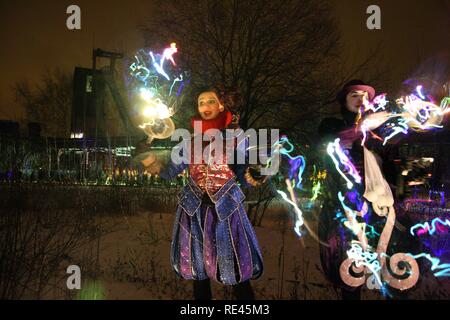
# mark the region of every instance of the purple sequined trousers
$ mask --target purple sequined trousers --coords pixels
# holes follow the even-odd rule
[[[171,255],[172,266],[178,275],[185,279],[196,280],[213,279],[218,282],[228,285],[234,285],[249,279],[255,279],[261,276],[263,269],[262,257],[254,230],[248,218],[243,205],[244,195],[234,179],[228,180],[215,194],[210,196],[210,201],[205,201],[205,192],[196,185],[192,178],[179,195],[179,200],[173,232]]]

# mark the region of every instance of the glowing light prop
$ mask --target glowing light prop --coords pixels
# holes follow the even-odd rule
[[[154,93],[147,89],[141,87],[141,97],[146,103],[146,109],[144,109],[143,114],[147,117],[152,121],[154,121],[156,119],[166,119],[172,116],[172,110],[158,98],[154,98]],[[153,122],[150,123],[154,124]]]
[[[149,143],[154,138],[165,139],[171,135],[175,128],[174,123],[170,117],[174,114],[171,108],[170,108],[158,98],[153,98],[153,95],[148,92],[151,92],[145,89],[141,89],[141,97],[146,103],[144,109],[142,113],[146,120],[147,121],[142,124],[138,126],[146,132],[149,137]]]
[[[442,128],[442,124],[444,117],[450,110],[448,106],[450,103],[450,97],[444,97],[439,105],[434,102],[432,97],[427,97],[423,92],[423,85],[418,85],[414,93],[395,100],[396,106],[385,115],[384,119],[371,119],[370,116],[362,121],[360,128],[363,135],[362,144],[363,146],[367,139],[367,134],[370,132],[375,138],[376,136],[371,130],[371,128],[377,128],[385,121],[385,126],[389,133],[383,141],[383,145],[396,136],[401,133],[406,135],[410,130],[419,131],[426,131],[438,128]],[[386,99],[386,94],[382,94],[374,98],[372,102],[364,101],[364,111],[376,113],[380,111],[385,111],[389,102]]]
[[[442,127],[443,116],[450,111],[447,108],[449,98],[443,99],[439,107],[431,101],[423,100],[419,97],[411,93],[411,95],[397,99],[397,103],[401,108],[403,112],[403,117],[412,130],[420,131],[424,131]]]
[[[135,62],[133,62],[130,66],[130,75],[135,78],[145,83],[150,75],[150,71],[146,66],[144,62],[138,57],[140,56],[135,55]]]
[[[294,151],[294,145],[289,141],[288,137],[284,136],[279,139],[279,140],[275,142],[273,148],[279,153],[288,157],[290,166],[289,173],[289,177],[293,182],[295,188],[302,189],[302,176],[305,169],[306,163],[304,157],[300,155],[294,156],[292,154]],[[287,144],[288,148],[284,147],[285,144]]]
[[[176,111],[176,107],[179,103],[181,99],[181,93],[188,81],[186,72],[181,72],[178,68],[173,56],[179,51],[175,43],[171,43],[169,47],[165,48],[161,54],[157,54],[152,51],[139,50],[134,57],[134,60],[129,67],[129,71],[131,87],[138,98],[138,107],[141,115],[144,119],[139,126],[148,136],[148,144],[153,138],[164,139],[170,136],[176,128],[171,118]]]
[[[174,66],[176,66],[176,64],[173,58],[173,54],[177,53],[178,51],[178,49],[176,47],[176,43],[171,43],[170,47],[165,49],[163,53],[163,57],[161,61],[161,67],[165,60],[167,60],[171,61]]]
[[[350,260],[354,262],[354,265],[357,270],[361,270],[363,266],[368,269],[372,274],[378,285],[379,286],[374,286],[378,289],[384,286],[380,277],[379,272],[381,268],[380,262],[378,260],[378,255],[377,253],[364,250],[359,243],[352,243],[351,248],[347,251],[347,255]],[[346,269],[347,266],[345,264],[340,267],[344,269],[343,272],[348,272],[349,269]],[[360,284],[364,283],[364,277],[361,277],[357,283],[363,282]],[[367,279],[368,284],[373,279]]]
[[[417,231],[417,235],[420,235],[428,231],[429,235],[433,235],[438,229],[437,224],[450,227],[450,220],[448,219],[443,220],[439,218],[436,218],[432,220],[431,224],[428,222],[423,223],[419,223],[411,227],[410,230],[411,235],[415,236],[415,230],[420,229]]]
[[[374,278],[384,291],[382,283],[386,283],[389,286],[401,290],[405,290],[411,288],[417,283],[419,275],[419,269],[415,257],[404,253],[397,253],[389,258],[389,266],[386,265],[386,251],[392,231],[395,220],[395,213],[393,209],[389,211],[388,219],[379,240],[376,252],[376,256],[371,251],[370,248],[364,249],[366,243],[360,243],[357,248],[353,247],[348,253],[348,258],[341,263],[340,270],[340,274],[343,282],[350,286],[356,287],[364,284],[366,278],[364,273],[366,267],[373,275],[366,280],[370,283]],[[378,263],[374,263],[375,256],[377,259]],[[354,271],[351,274],[350,270]]]
[[[352,209],[345,203],[346,198],[341,191],[337,194],[346,218],[340,221],[358,237],[358,246],[353,245],[347,252],[348,258],[340,265],[340,274],[342,279],[347,285],[356,287],[362,285],[365,280],[365,269],[370,270],[379,286],[385,282],[388,286],[401,290],[409,289],[417,283],[419,275],[419,269],[415,258],[424,257],[432,262],[432,270],[439,270],[435,276],[450,275],[450,264],[441,264],[439,258],[434,258],[427,254],[414,255],[403,253],[395,253],[386,264],[387,257],[386,253],[395,222],[395,214],[393,197],[389,186],[382,175],[379,163],[371,151],[364,147],[365,189],[364,198],[370,202],[375,213],[381,217],[386,217],[386,221],[378,241],[376,255],[370,252],[367,242],[366,224],[357,222],[357,216],[362,213]],[[363,111],[375,114],[384,110],[378,117],[369,115],[365,118],[360,116],[362,122],[359,127],[363,135],[362,145],[365,146],[369,132],[373,138],[383,141],[384,145],[399,134],[407,134],[409,130],[424,131],[440,128],[445,114],[449,112],[450,97],[444,98],[439,105],[435,104],[432,98],[425,94],[422,86],[418,86],[415,93],[396,99],[396,108],[386,112],[388,104],[385,94],[378,96],[371,102],[365,102]],[[339,145],[339,138],[328,145],[327,152],[333,161],[338,172],[347,183],[347,187],[350,191],[356,183],[360,183],[361,179],[345,153]],[[429,231],[431,235],[438,229],[437,224],[450,226],[449,221],[437,218],[432,221],[431,226],[428,222],[413,226],[410,231],[413,235],[417,228],[420,232]],[[383,132],[384,140],[371,131],[381,126]],[[375,230],[371,225],[371,233],[374,234]],[[376,259],[379,264],[374,265]]]
[[[377,253],[363,250],[359,243],[352,243],[351,248],[346,252],[350,260],[341,265],[341,272],[345,273],[349,271],[351,267],[360,274],[356,277],[345,277],[346,284],[356,287],[363,284],[365,278],[363,274],[365,267],[372,275],[367,279],[366,283],[369,289],[381,289],[384,294],[389,294],[386,285],[400,290],[404,290],[410,288],[417,282],[419,274],[416,259],[424,257],[432,263],[431,271],[440,270],[434,273],[436,277],[445,276],[450,276],[450,264],[441,264],[439,259],[431,256],[429,254],[423,253],[416,255],[409,254],[394,255],[390,257],[383,253],[381,255]],[[403,276],[408,275],[406,283],[402,280],[393,278],[385,265],[380,264],[381,257],[383,259],[389,258],[389,265],[393,273]],[[406,267],[399,267],[399,261],[406,262]],[[377,285],[372,284],[374,279]],[[352,260],[353,265],[349,264]]]

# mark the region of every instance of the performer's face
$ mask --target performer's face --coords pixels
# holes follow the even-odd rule
[[[354,113],[358,113],[360,109],[364,102],[368,100],[368,93],[365,91],[359,90],[355,90],[350,92],[349,92],[346,97],[346,106],[348,110]]]
[[[198,100],[198,110],[202,119],[208,120],[213,119],[215,119],[219,114],[219,113],[223,111],[223,106],[221,106],[219,100],[217,96],[214,92],[204,92],[199,95]]]

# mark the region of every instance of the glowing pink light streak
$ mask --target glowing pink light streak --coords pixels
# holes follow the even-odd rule
[[[171,61],[174,66],[176,66],[176,64],[173,58],[173,55],[178,52],[178,50],[176,46],[176,43],[171,43],[170,47],[165,49],[163,52],[163,56],[162,61],[167,60]]]
[[[402,109],[404,111],[402,115],[408,125],[411,129],[428,130],[436,128],[442,128],[441,124],[443,117],[449,110],[446,110],[449,97],[444,98],[439,106],[430,101],[426,101],[415,95],[411,93],[411,95],[397,99],[397,103]]]
[[[367,100],[365,100],[364,105],[365,112],[370,110],[374,112],[377,112],[381,110],[385,110],[388,100],[386,100],[386,92],[375,97],[372,102],[370,102]]]
[[[418,237],[419,236],[427,232],[427,230],[430,235],[432,235],[439,229],[438,226],[443,225],[441,226],[446,226],[450,227],[450,221],[449,219],[443,220],[439,218],[436,218],[432,220],[431,224],[428,222],[422,223],[424,224],[419,223],[410,228],[410,232],[414,237],[414,233],[416,229],[419,229],[417,233]]]

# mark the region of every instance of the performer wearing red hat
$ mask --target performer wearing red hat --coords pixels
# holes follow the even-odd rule
[[[375,89],[358,79],[346,83],[335,99],[340,103],[342,119],[332,118],[325,118],[319,126],[319,133],[327,143],[334,141],[330,150],[338,150],[336,155],[345,161],[341,163],[334,163],[333,167],[350,163],[352,164],[338,174],[338,170],[330,169],[329,179],[327,179],[327,193],[319,220],[319,236],[322,241],[320,248],[321,263],[326,275],[333,284],[341,289],[342,299],[360,299],[360,289],[366,278],[365,274],[351,273],[358,267],[349,255],[350,251],[357,255],[358,249],[367,256],[372,255],[378,266],[385,267],[384,263],[387,254],[386,250],[391,250],[394,246],[388,246],[390,242],[395,244],[395,254],[401,255],[410,266],[413,274],[407,278],[394,278],[398,275],[383,274],[388,282],[390,278],[401,279],[387,283],[395,290],[405,290],[414,285],[418,275],[417,263],[401,252],[410,252],[408,246],[413,246],[413,239],[398,241],[400,236],[405,237],[404,232],[398,233],[391,239],[395,217],[394,200],[390,185],[395,185],[396,170],[395,166],[388,166],[389,162],[380,159],[390,159],[388,155],[393,144],[384,145],[383,138],[389,135],[389,126],[384,125],[389,116],[386,111],[372,113],[366,109],[375,96]],[[382,288],[379,272],[385,272],[385,270],[371,270],[365,265],[362,269],[369,273],[370,286]],[[374,138],[369,137],[363,141],[363,135],[360,125],[370,119],[370,130],[376,132]],[[352,177],[355,181],[348,180],[346,174]],[[398,252],[401,247],[408,250]]]

